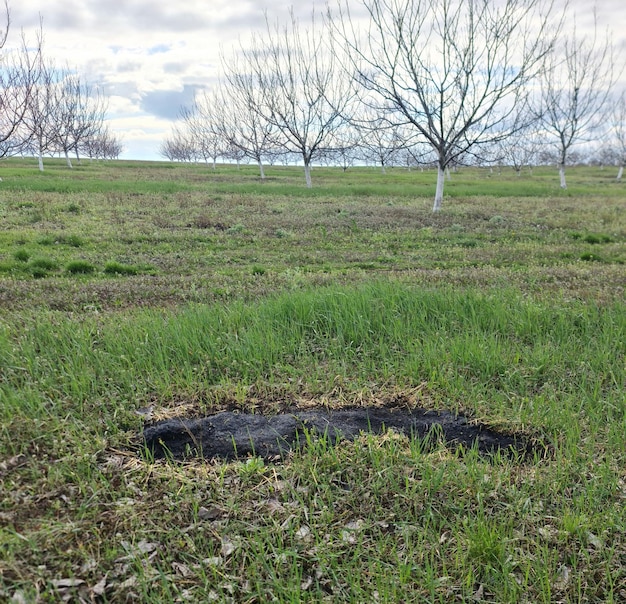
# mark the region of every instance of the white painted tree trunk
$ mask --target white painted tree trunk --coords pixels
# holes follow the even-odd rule
[[[73,168],[71,160],[67,151],[65,151],[65,155],[67,167],[71,169]]]
[[[433,208],[433,212],[438,212],[441,208],[443,197],[444,184],[445,176],[445,170],[439,166],[438,168],[437,183],[436,191]]]
[[[306,187],[308,188],[312,188],[311,173],[311,169],[310,164],[306,163],[305,164],[304,169],[305,173]]]
[[[43,155],[41,151],[39,151],[38,156],[38,166],[40,171],[43,172],[44,170],[43,159]]]
[[[560,187],[563,189],[567,189],[567,186],[565,174],[565,166],[562,164],[560,164],[559,167]]]
[[[265,178],[264,167],[262,161],[260,160],[257,161],[260,173],[260,177],[263,181]]]
[[[624,165],[620,165],[617,177],[617,180],[620,181],[622,180],[623,173],[624,169]]]

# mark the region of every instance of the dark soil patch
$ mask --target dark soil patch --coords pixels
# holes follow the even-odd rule
[[[360,407],[333,411],[325,409],[301,410],[268,416],[246,413],[226,411],[198,419],[177,418],[164,420],[144,428],[142,441],[155,458],[170,458],[178,460],[195,457],[233,459],[254,455],[267,459],[279,459],[292,450],[301,449],[310,438],[326,438],[331,445],[343,440],[353,440],[362,433],[379,434],[390,428],[412,438],[427,439],[431,443],[441,439],[452,448],[471,448],[475,446],[481,454],[492,454],[498,451],[523,457],[534,454],[529,440],[522,436],[503,434],[479,424],[470,423],[466,417],[446,412],[438,412],[421,409],[389,409],[378,407]]]

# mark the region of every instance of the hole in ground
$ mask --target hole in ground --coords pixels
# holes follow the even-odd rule
[[[326,408],[298,410],[271,415],[226,411],[199,418],[172,418],[145,426],[143,432],[143,443],[155,458],[169,458],[180,460],[194,457],[232,459],[243,458],[253,455],[269,460],[282,459],[289,451],[301,449],[312,438],[326,438],[331,445],[343,440],[353,440],[362,433],[380,434],[389,428],[413,438],[430,439],[434,435],[453,449],[477,447],[479,453],[488,455],[499,452],[526,460],[546,447],[535,447],[526,436],[504,434],[482,425],[470,422],[466,417],[445,411],[435,411],[418,408],[408,409],[390,409],[382,407],[359,407],[332,410]]]

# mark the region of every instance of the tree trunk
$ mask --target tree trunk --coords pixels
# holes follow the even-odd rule
[[[257,163],[258,163],[258,165],[260,173],[260,177],[263,181],[265,178],[264,167],[262,161],[259,159]]]
[[[620,181],[622,180],[623,173],[624,169],[624,165],[620,165],[617,177],[617,180]]]
[[[72,169],[73,168],[71,160],[67,151],[66,149],[65,153],[66,163],[68,168]]]
[[[440,166],[438,167],[437,184],[436,191],[433,208],[433,212],[438,212],[441,208],[443,197],[444,184],[445,174],[445,169]]]
[[[305,173],[306,187],[308,188],[312,188],[311,173],[311,169],[310,164],[306,161],[304,168]]]
[[[44,170],[43,159],[43,155],[41,151],[39,151],[38,156],[38,166],[40,171],[43,172]]]
[[[567,186],[565,174],[565,165],[560,163],[559,167],[560,187],[563,189],[567,189]]]

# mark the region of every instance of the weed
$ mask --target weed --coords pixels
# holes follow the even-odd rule
[[[600,255],[588,252],[584,253],[580,255],[580,260],[587,262],[604,262],[604,260]]]
[[[65,267],[66,272],[73,274],[90,274],[96,271],[96,267],[87,261],[83,260],[76,260],[68,263]]]
[[[30,254],[27,250],[23,249],[22,249],[15,251],[13,255],[14,259],[20,262],[27,262],[30,258]]]
[[[104,273],[108,274],[117,275],[135,275],[139,272],[138,268],[134,266],[121,263],[114,261],[110,261],[105,264]]]
[[[55,260],[45,257],[37,257],[30,260],[29,267],[32,269],[37,269],[45,271],[50,271],[58,269],[58,264]]]

